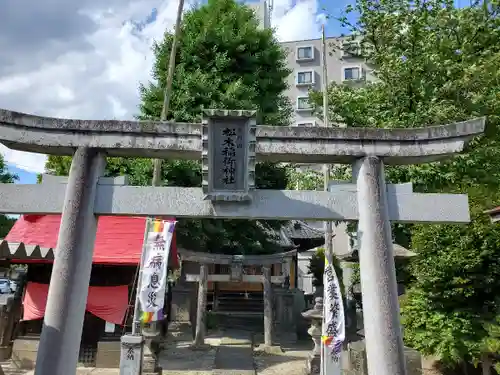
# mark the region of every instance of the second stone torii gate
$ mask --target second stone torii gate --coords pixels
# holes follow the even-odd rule
[[[408,164],[435,161],[462,151],[467,141],[484,130],[484,118],[445,126],[411,129],[312,128],[255,126],[254,113],[250,111],[207,111],[204,124],[188,124],[128,121],[88,121],[47,118],[0,110],[0,142],[12,149],[58,155],[73,155],[68,183],[55,186],[39,185],[0,185],[0,213],[25,214],[62,214],[62,218],[36,367],[36,375],[68,375],[75,372],[83,321],[96,231],[96,219],[100,215],[160,216],[244,219],[294,219],[359,221],[361,245],[360,256],[361,286],[365,306],[372,314],[365,314],[365,331],[369,375],[405,375],[405,367],[389,221],[412,222],[469,222],[468,200],[465,195],[437,194],[417,194],[400,189],[388,190],[383,177],[383,164]],[[203,188],[155,187],[136,187],[99,184],[105,165],[105,156],[145,157],[179,159],[201,159],[203,166]],[[256,160],[264,161],[310,163],[355,163],[356,184],[339,185],[328,192],[254,190]]]
[[[194,344],[198,346],[204,344],[205,334],[205,323],[204,319],[206,308],[207,286],[208,281],[217,282],[244,282],[259,283],[263,284],[264,342],[265,347],[271,347],[274,342],[274,333],[275,313],[274,309],[272,283],[283,283],[286,276],[290,277],[291,258],[296,254],[295,250],[283,253],[264,255],[227,255],[221,254],[201,253],[184,250],[180,250],[179,253],[183,261],[190,261],[200,264],[200,270],[199,274],[186,274],[185,277],[187,282],[198,282],[198,298],[196,318],[196,331]],[[230,273],[227,275],[208,275],[208,266],[216,264],[230,266]],[[244,272],[244,266],[258,266],[262,267],[262,275],[246,275]],[[276,264],[285,264],[285,269],[282,276],[272,276],[271,273],[272,266]],[[289,329],[292,322],[286,321],[277,321],[281,326],[289,324]]]

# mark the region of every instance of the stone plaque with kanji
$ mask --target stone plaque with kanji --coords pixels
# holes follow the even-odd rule
[[[216,201],[246,201],[251,199],[251,192],[254,188],[255,172],[255,120],[253,111],[228,111],[209,110],[205,111],[206,118],[203,123],[203,151],[202,155],[203,177],[203,186],[205,194],[205,199]]]
[[[121,337],[121,344],[120,367],[120,375],[142,375],[142,366],[143,348],[144,340],[141,335],[130,335],[128,334]]]
[[[230,273],[230,281],[233,282],[242,282],[243,280],[243,259],[241,256],[235,255],[232,260],[231,264]]]

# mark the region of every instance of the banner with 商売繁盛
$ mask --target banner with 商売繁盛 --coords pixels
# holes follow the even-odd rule
[[[323,283],[324,287],[322,332],[321,351],[322,374],[327,375],[340,375],[342,371],[341,357],[342,347],[345,337],[345,323],[343,302],[338,279],[333,264],[333,254],[328,254],[325,251],[325,262]]]

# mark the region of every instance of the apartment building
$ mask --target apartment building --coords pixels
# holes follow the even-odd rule
[[[307,40],[303,40],[280,43],[288,52],[288,67],[293,71],[288,78],[288,87],[287,94],[294,108],[294,114],[292,120],[292,125],[303,126],[324,126],[323,121],[314,113],[308,100],[309,90],[322,91],[323,85],[322,38]],[[365,82],[373,79],[370,69],[360,55],[358,42],[352,41],[350,37],[331,37],[326,39],[326,59],[328,82],[347,83],[354,85],[361,85]],[[260,22],[262,28],[271,27],[272,0],[262,0],[247,5],[254,10]]]
[[[271,21],[270,14],[271,10],[270,7],[270,3],[266,0],[260,0],[259,2],[251,3],[247,3],[247,6],[254,11],[258,18],[260,27],[263,28],[267,28],[271,27]]]
[[[323,78],[322,39],[313,39],[281,43],[288,52],[288,67],[293,71],[288,80],[288,86],[287,95],[290,99],[294,108],[294,114],[293,123],[298,126],[323,126],[322,120],[315,115],[308,100],[310,90],[323,91]],[[359,53],[359,43],[346,37],[326,38],[326,61],[328,82],[347,83],[353,85],[361,85],[368,80],[373,79],[371,71]]]

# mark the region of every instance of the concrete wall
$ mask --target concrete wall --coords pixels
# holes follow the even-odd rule
[[[313,250],[309,250],[298,254],[297,269],[297,273],[298,289],[302,290],[306,294],[310,294],[314,293],[313,280],[312,274],[309,273],[309,268],[310,260],[315,251],[314,248]]]
[[[247,4],[247,6],[253,10],[256,14],[259,21],[259,25],[261,28],[265,28],[270,26],[270,21],[268,9],[268,2],[265,0],[260,0],[260,1]]]
[[[351,252],[350,238],[347,232],[347,224],[343,222],[333,228],[334,237],[333,240],[333,248],[335,255],[340,256],[348,254]]]

